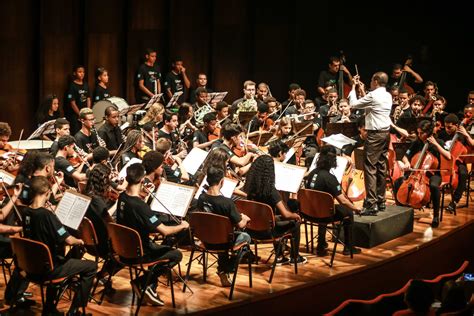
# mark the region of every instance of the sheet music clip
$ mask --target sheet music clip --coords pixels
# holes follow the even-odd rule
[[[55,132],[55,126],[54,128],[55,122],[57,120],[54,119],[46,122],[40,125],[27,139],[28,140],[39,138],[43,135],[47,135],[54,134]]]
[[[161,98],[163,94],[164,93],[154,94],[146,104],[144,108],[144,110],[146,110],[150,107],[155,103],[159,103],[159,101]]]
[[[174,106],[177,102],[179,98],[183,93],[182,91],[177,91],[179,92],[174,93],[172,97],[166,106],[166,108],[174,107]]]
[[[224,92],[213,92],[208,94],[208,103],[217,103],[224,100],[225,96],[229,93],[226,91]]]

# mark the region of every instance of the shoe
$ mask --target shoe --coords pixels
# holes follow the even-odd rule
[[[362,252],[360,248],[354,247],[352,247],[352,252],[355,256],[355,254],[360,254]],[[350,248],[349,247],[345,247],[343,250],[343,255],[347,255],[346,256],[351,254]]]
[[[433,217],[433,219],[431,225],[432,228],[438,228],[439,226],[439,216],[437,216]]]
[[[232,283],[232,282],[230,278],[229,274],[223,271],[217,273],[219,277],[221,282],[221,286],[224,287],[231,287]]]
[[[376,209],[370,208],[365,208],[365,206],[359,214],[359,216],[376,216],[378,212]]]
[[[452,200],[446,208],[446,210],[447,212],[452,214],[456,212],[456,203],[453,201]]]
[[[144,295],[146,302],[154,306],[164,306],[164,301],[162,301],[158,294],[153,290],[151,286],[148,286],[145,291]]]
[[[297,264],[305,264],[307,262],[307,258],[303,256],[299,255],[296,260]],[[294,264],[294,260],[292,257],[290,260],[290,264]]]
[[[258,263],[259,260],[260,262],[261,257],[259,256],[255,256],[255,254],[251,251],[249,251],[243,256],[240,262],[240,264],[248,264],[249,261],[253,263]]]
[[[23,296],[18,299],[17,300],[16,302],[6,301],[6,304],[11,306],[14,305],[15,307],[22,308],[28,308],[35,305],[36,303],[36,301],[29,299],[28,299]]]
[[[382,212],[386,210],[386,204],[384,203],[380,203],[382,204],[377,204],[377,210],[380,212]]]
[[[290,259],[286,258],[288,257],[281,257],[277,258],[276,261],[276,265],[278,266],[285,265],[290,263]]]

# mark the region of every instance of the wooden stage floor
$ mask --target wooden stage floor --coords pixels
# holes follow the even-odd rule
[[[472,206],[468,208],[459,208],[456,216],[446,213],[440,227],[436,229],[430,228],[431,219],[430,210],[420,211],[415,211],[415,219],[414,232],[370,249],[363,249],[362,253],[351,258],[342,255],[342,247],[338,247],[333,268],[328,267],[330,256],[322,257],[305,253],[304,240],[304,230],[302,228],[301,251],[308,259],[307,263],[298,267],[298,275],[294,274],[293,266],[288,265],[277,267],[272,285],[267,282],[270,274],[270,265],[262,263],[253,267],[253,288],[248,288],[248,270],[247,265],[240,265],[233,301],[228,300],[229,289],[220,287],[220,283],[214,266],[209,269],[207,283],[202,283],[202,267],[195,261],[192,267],[190,285],[194,292],[181,293],[182,283],[176,283],[175,292],[177,308],[172,308],[169,288],[160,284],[158,291],[161,297],[166,302],[166,307],[141,306],[140,315],[163,315],[197,313],[211,313],[228,314],[235,306],[251,304],[259,299],[282,295],[290,290],[300,288],[306,284],[335,279],[339,276],[356,273],[362,269],[385,264],[385,262],[413,251],[434,240],[438,239],[464,225],[474,225],[474,211]],[[122,269],[113,279],[113,287],[117,290],[114,294],[106,297],[101,307],[95,303],[89,303],[88,311],[95,315],[131,315],[135,309],[131,304],[132,294],[127,271]],[[14,315],[35,315],[41,313],[40,299],[38,287],[31,285],[29,289],[34,293],[34,299],[39,303],[29,310],[17,311]],[[258,254],[264,259],[268,258],[272,245],[260,245]],[[183,251],[184,258],[181,265],[184,275],[189,257],[189,251]],[[59,305],[59,309],[66,311],[70,301],[62,300]],[[0,294],[3,298],[4,282],[1,277]],[[400,280],[400,284],[404,284],[408,280]],[[271,313],[279,314],[278,310]],[[460,204],[465,204],[463,199]]]

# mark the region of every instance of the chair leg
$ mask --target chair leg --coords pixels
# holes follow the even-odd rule
[[[141,290],[141,293],[139,298],[137,298],[138,300],[135,315],[137,316],[141,307],[144,297],[146,289],[147,288],[149,284],[153,273],[151,272],[153,271],[148,271],[148,273],[145,284]],[[173,294],[174,296],[174,293]]]
[[[243,252],[243,249],[241,248],[238,253],[236,263],[235,261],[234,272],[231,287],[229,295],[229,300],[232,300],[233,293],[235,285],[237,275],[239,264],[241,260]]]
[[[194,252],[194,248],[193,250],[192,248],[189,261],[185,278],[185,281],[183,287],[183,293],[185,292],[188,280],[189,280],[189,276],[193,259]]]
[[[101,305],[104,299],[105,295],[105,286],[104,289],[101,294],[101,296],[98,302],[97,301],[98,305]],[[106,284],[110,284],[112,278],[112,274],[110,273],[109,272],[109,276],[107,280]],[[92,295],[94,294],[98,284],[99,280],[98,279],[93,290]]]
[[[337,245],[339,241],[341,226],[342,225],[338,225],[337,230],[334,246],[334,248],[332,254],[330,263],[330,267],[332,267],[337,247]],[[333,226],[334,228],[334,223]]]
[[[135,300],[135,292],[132,288],[132,300],[131,304],[133,307]],[[133,280],[133,275],[131,267],[129,267],[130,280],[133,281],[134,279]]]
[[[258,260],[259,262],[258,257],[258,245],[257,247],[258,242],[254,240],[255,255],[256,259],[255,263],[258,265]]]
[[[249,286],[251,289],[253,285],[252,282],[252,261],[250,260],[248,260],[249,279]],[[248,252],[250,253],[250,246],[249,244]],[[256,260],[257,262],[259,261],[257,260]]]
[[[173,308],[176,308],[175,299],[174,291],[173,280],[172,269],[173,268],[169,267],[169,274],[168,274],[171,291],[172,302]]]
[[[203,252],[203,281],[206,282],[207,280],[207,272],[208,256],[207,254],[204,250]]]
[[[441,190],[442,194],[441,199],[441,204],[439,212],[440,212],[439,217],[440,222],[442,222],[443,218],[444,208],[444,201],[445,193],[445,189],[444,186]]]
[[[297,247],[295,239],[292,237],[290,240],[292,251],[292,255],[294,262],[294,266],[295,274],[298,274],[297,259],[296,251]]]
[[[308,230],[307,223],[306,219],[303,219],[303,221],[305,229],[305,234],[306,248],[306,252],[309,253],[309,249],[308,234]]]
[[[310,222],[310,227],[311,243],[311,253],[314,253],[314,239],[313,226]]]
[[[277,244],[277,248],[275,251],[275,257],[272,266],[271,274],[270,275],[269,282],[271,285],[274,274],[276,266],[277,260],[279,257],[282,251],[283,246],[284,238],[283,238],[279,240]]]

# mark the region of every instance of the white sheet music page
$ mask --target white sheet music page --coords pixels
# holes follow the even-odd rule
[[[285,159],[284,159],[283,163],[287,163],[290,158],[295,154],[295,150],[292,146],[285,155]]]
[[[133,158],[120,170],[119,175],[119,179],[121,178],[125,178],[127,174],[126,173],[127,168],[132,164],[137,163],[142,163],[142,160],[141,160],[137,158]]]
[[[194,195],[195,189],[194,187],[181,185],[170,182],[162,182],[155,193],[155,197],[160,201],[158,202],[154,197],[150,207],[154,211],[166,214],[169,214],[169,212],[175,216],[180,217],[184,217],[186,214],[190,203]]]
[[[350,144],[354,144],[357,142],[356,141],[342,134],[334,134],[332,135],[321,139],[321,140],[337,148],[342,149],[343,146]]]
[[[64,195],[58,205],[56,209],[55,213],[63,225],[77,230],[86,212],[92,198],[72,191],[66,191]]]
[[[0,170],[0,181],[4,182],[7,185],[12,185],[14,183],[15,177],[14,175],[4,170]]]
[[[345,158],[341,156],[337,156],[337,168],[333,168],[329,171],[334,175],[335,175],[339,183],[341,183],[343,175],[344,175],[348,162],[349,161]],[[309,172],[316,168],[316,163],[320,153],[316,153],[316,154],[309,169]]]
[[[195,147],[188,154],[185,158],[182,163],[187,173],[194,175],[202,164],[206,158],[209,152],[206,151],[202,149]]]
[[[286,192],[297,193],[299,189],[307,168],[293,165],[279,162],[275,162],[275,186],[277,190]]]
[[[223,186],[220,191],[222,195],[226,197],[231,198],[232,195],[235,189],[238,184],[238,181],[228,178],[224,177],[224,181]],[[208,186],[207,177],[208,176],[206,176],[201,183],[201,184],[196,193],[195,198],[196,199],[198,199],[201,194],[204,190],[204,186]]]

